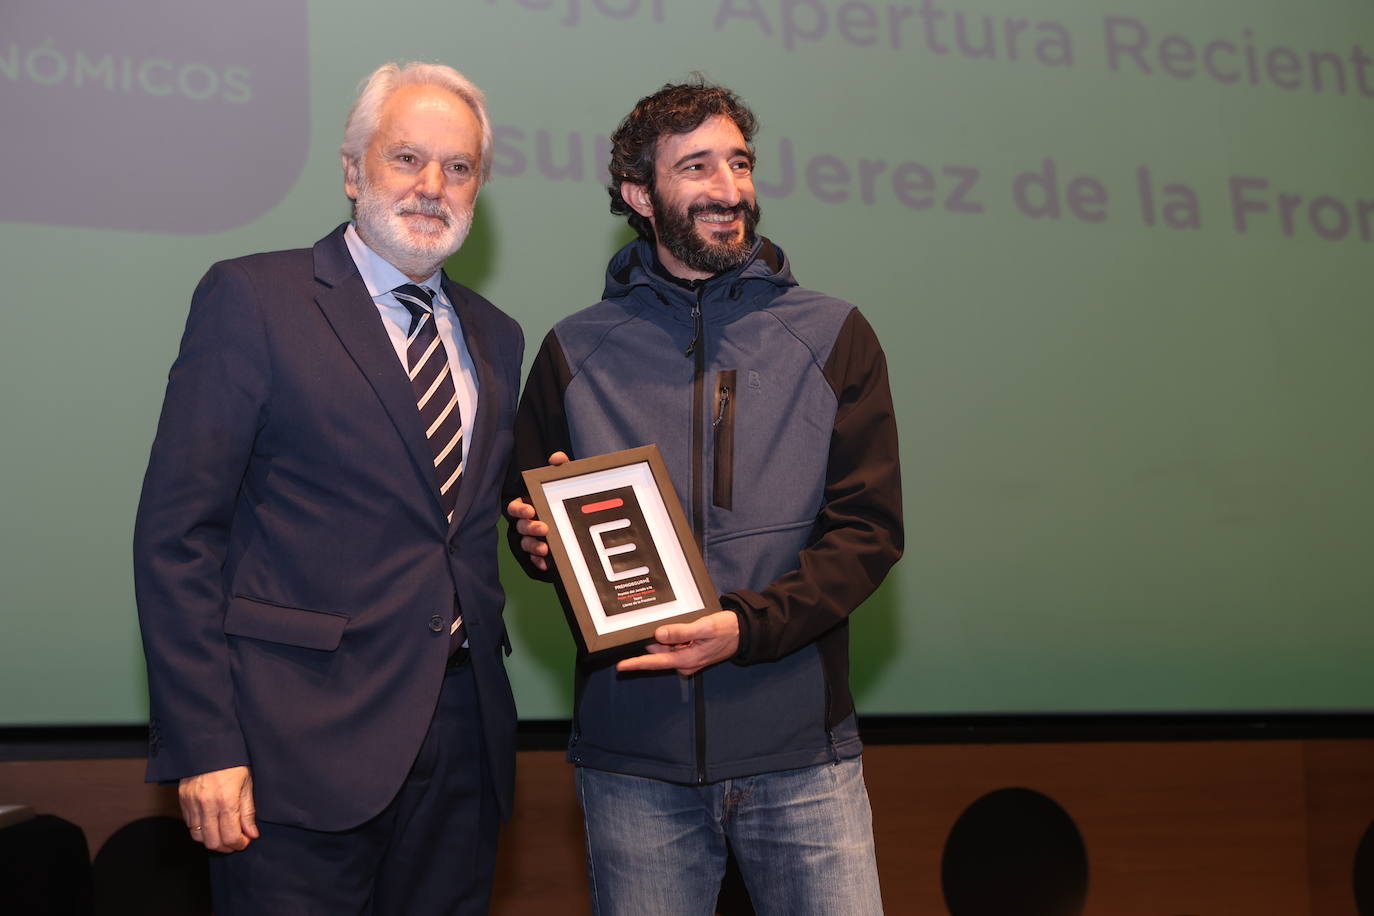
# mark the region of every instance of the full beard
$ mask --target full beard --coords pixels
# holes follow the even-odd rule
[[[674,257],[693,270],[714,275],[726,272],[740,266],[747,260],[755,242],[755,229],[761,217],[761,211],[757,203],[744,201],[732,208],[717,204],[695,204],[683,211],[667,206],[655,192],[651,192],[657,238]],[[697,223],[696,217],[703,214],[739,215],[743,220],[743,234],[737,239],[729,238],[733,233],[712,233],[708,223]],[[707,235],[726,238],[704,238],[698,226],[705,226]]]
[[[392,205],[387,203],[369,184],[365,175],[360,176],[354,216],[361,237],[376,252],[409,277],[428,277],[462,246],[471,228],[473,217],[473,207],[464,208],[455,214],[443,201],[423,198],[412,195]],[[416,223],[405,218],[411,213],[437,218],[438,222],[423,220]]]

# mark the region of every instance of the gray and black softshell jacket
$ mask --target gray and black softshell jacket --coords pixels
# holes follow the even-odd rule
[[[608,267],[604,301],[562,320],[547,335],[531,369],[517,414],[515,452],[506,497],[523,494],[519,471],[542,466],[557,449],[577,458],[654,443],[658,444],[723,604],[740,616],[740,647],[736,657],[685,680],[673,672],[621,675],[610,664],[583,657],[578,666],[570,761],[598,769],[695,784],[855,757],[861,748],[848,681],[848,615],[878,586],[901,553],[903,541],[898,442],[884,355],[871,327],[853,305],[797,286],[783,252],[762,237],[743,267],[695,284],[676,282],[656,266],[652,245],[637,239],[615,254]],[[511,525],[511,548],[529,574],[549,580],[531,566]]]

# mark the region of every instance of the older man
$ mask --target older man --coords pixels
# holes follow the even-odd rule
[[[489,897],[498,825],[512,803],[515,716],[501,651],[507,650],[496,556],[499,481],[508,459],[523,343],[519,327],[486,300],[445,276],[440,266],[464,241],[491,158],[491,131],[480,90],[449,66],[387,64],[369,77],[349,114],[342,151],[345,188],[355,216],[311,248],[254,255],[213,265],[195,292],[147,469],[135,535],[135,575],[151,697],[149,779],[179,781],[181,805],[191,835],[211,850],[216,914],[484,913]]]
[[[546,338],[530,372],[517,419],[516,469],[657,442],[705,558],[724,609],[687,625],[662,625],[644,654],[612,664],[584,657],[578,667],[575,724],[569,747],[585,817],[594,911],[600,915],[710,916],[730,846],[759,914],[879,914],[881,903],[855,710],[848,683],[848,616],[877,587],[902,551],[902,523],[897,438],[884,354],[870,325],[852,304],[800,287],[782,250],[754,232],[760,216],[753,182],[755,117],[733,92],[700,83],[668,86],[640,101],[612,135],[610,204],[640,235],[611,258],[602,302],[560,321]],[[532,575],[548,578],[547,527],[519,497],[509,504],[515,552]]]

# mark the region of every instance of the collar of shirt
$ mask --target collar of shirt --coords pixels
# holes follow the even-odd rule
[[[376,301],[390,304],[395,302],[392,291],[401,285],[414,282],[393,265],[367,245],[358,234],[354,223],[350,223],[345,230],[344,238],[353,260],[372,298]],[[427,287],[434,292],[436,303],[449,305],[442,288],[442,270],[437,270],[419,285]]]

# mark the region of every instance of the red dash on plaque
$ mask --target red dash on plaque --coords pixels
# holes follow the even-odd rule
[[[621,498],[614,498],[607,500],[586,504],[581,507],[581,512],[585,514],[589,514],[622,507],[625,501]]]

